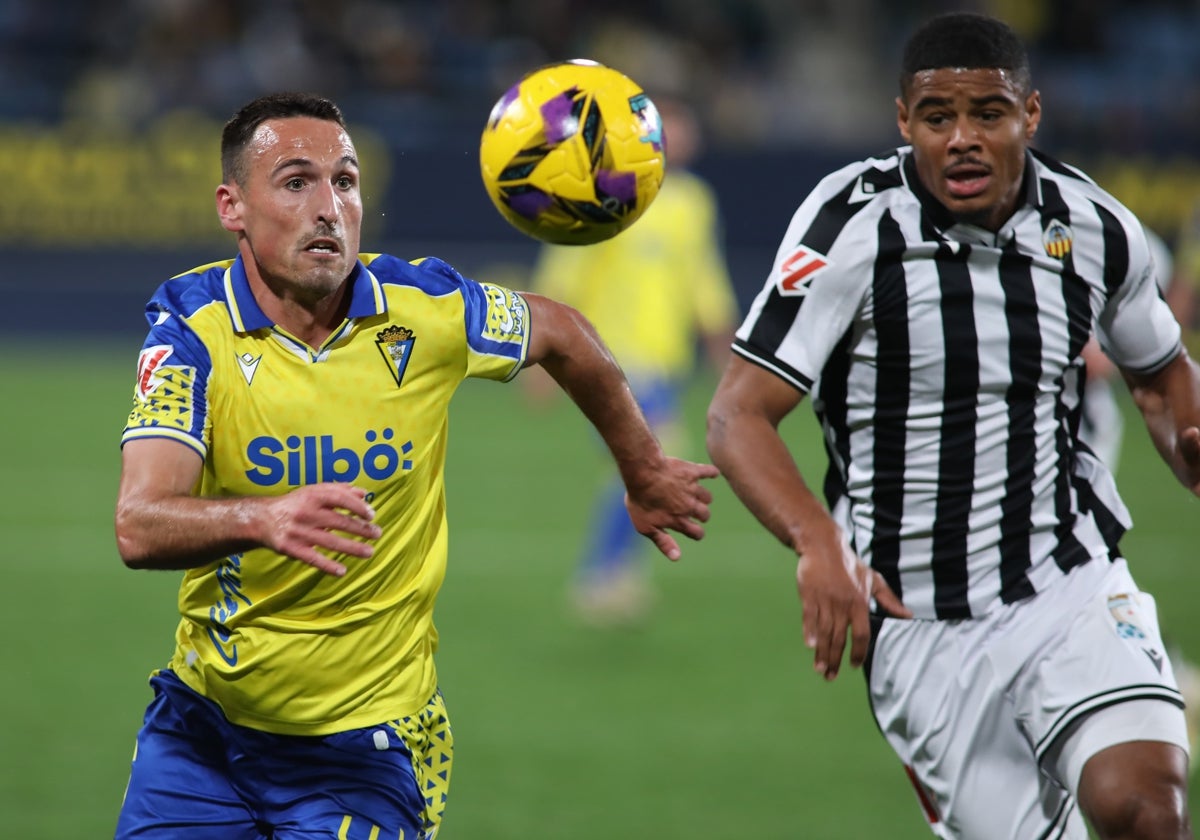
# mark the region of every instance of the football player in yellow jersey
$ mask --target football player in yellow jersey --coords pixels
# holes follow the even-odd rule
[[[1200,325],[1200,196],[1197,196],[1181,225],[1176,246],[1175,274],[1167,298],[1185,330],[1185,343],[1189,344],[1194,356],[1198,349]]]
[[[224,128],[216,206],[222,226],[237,236],[237,258],[187,272],[162,284],[146,309],[150,328],[139,359],[134,406],[122,438],[122,464],[115,519],[118,552],[131,569],[183,569],[175,653],[167,666],[151,675],[154,696],[138,735],[130,780],[116,830],[118,838],[422,838],[437,833],[451,773],[452,739],[433,660],[438,641],[431,612],[447,563],[444,467],[449,399],[465,377],[511,380],[522,367],[539,363],[569,393],[610,448],[627,488],[632,522],[671,560],[681,554],[671,530],[699,540],[712,496],[700,480],[717,476],[716,468],[665,456],[610,352],[578,311],[544,297],[468,280],[436,258],[410,263],[385,255],[359,255],[362,209],[356,152],[337,105],[322,98],[291,94],[263,97],[243,107]]]
[[[716,370],[726,357],[739,315],[735,295],[721,248],[720,222],[716,196],[710,185],[686,167],[697,157],[701,136],[695,114],[682,99],[654,97],[663,121],[668,172],[657,198],[633,226],[614,238],[589,246],[544,246],[535,267],[533,289],[575,307],[589,319],[612,350],[658,437],[677,450],[687,443],[679,415],[681,392],[701,361]],[[573,605],[584,620],[602,626],[623,624],[643,619],[652,599],[639,550],[642,545],[623,504],[624,487],[615,475],[595,498],[590,528],[571,590]],[[535,398],[543,398],[548,380],[544,377],[528,378]]]

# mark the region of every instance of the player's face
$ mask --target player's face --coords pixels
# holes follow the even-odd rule
[[[915,73],[905,97],[897,99],[899,132],[912,147],[918,174],[923,185],[958,219],[996,232],[1015,211],[1020,198],[1027,145],[1036,132],[1041,114],[1039,92],[1026,94],[1010,72],[1000,69],[940,68]]]
[[[242,234],[261,276],[280,294],[279,283],[300,297],[322,298],[337,290],[352,271],[358,256],[362,215],[358,165],[355,149],[346,131],[335,122],[306,117],[267,120],[258,129],[244,153],[246,182],[220,186],[217,194],[218,208],[224,227]]]

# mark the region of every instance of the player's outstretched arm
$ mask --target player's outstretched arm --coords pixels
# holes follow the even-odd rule
[[[1163,369],[1151,376],[1138,376],[1125,374],[1131,393],[1144,418],[1151,437],[1158,451],[1180,481],[1194,493],[1200,496],[1200,369],[1184,350]]]
[[[715,467],[666,456],[640,409],[622,371],[592,325],[577,310],[538,294],[524,293],[531,311],[531,332],[526,364],[540,364],[571,398],[603,438],[614,458],[627,491],[627,506],[635,528],[654,542],[658,550],[674,561],[682,552],[671,530],[698,541],[705,534],[701,524],[709,519],[712,494],[700,481],[720,475]]]
[[[200,456],[187,445],[165,438],[130,440],[122,448],[122,463],[115,518],[118,550],[127,567],[147,569],[184,569],[204,565],[231,554],[265,546],[335,576],[345,575],[346,567],[318,549],[358,557],[369,557],[373,550],[369,542],[381,534],[363,490],[347,484],[327,483],[303,486],[280,496],[212,499],[193,496],[203,465]]]
[[[814,669],[829,681],[837,677],[849,637],[851,665],[857,667],[864,662],[870,637],[869,612],[872,596],[882,610],[900,617],[912,616],[879,575],[853,554],[837,524],[806,484],[778,430],[779,422],[799,404],[802,395],[778,377],[736,356],[726,368],[709,408],[707,442],[710,455],[743,503],[769,531],[798,554],[796,581],[802,606],[805,644],[814,651]]]

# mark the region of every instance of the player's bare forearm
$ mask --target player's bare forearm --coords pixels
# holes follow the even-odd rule
[[[157,497],[147,498],[125,495],[117,506],[116,527],[118,549],[127,567],[143,569],[184,569],[202,566],[226,556],[260,547],[249,534],[256,530],[253,509],[262,503],[262,499],[200,499],[187,496]]]
[[[764,417],[740,413],[709,410],[707,443],[710,456],[740,500],[765,528],[784,544],[798,553],[823,530],[837,531],[824,507],[807,486],[777,428]]]
[[[779,422],[799,404],[802,395],[771,374],[734,355],[727,366],[708,410],[706,442],[710,456],[741,501],[776,538],[794,550],[801,551],[809,527],[834,526],[824,508],[808,488],[778,430]]]
[[[1185,352],[1181,352],[1167,367],[1152,376],[1126,376],[1133,397],[1143,416],[1152,440],[1157,450],[1180,481],[1194,493],[1200,496],[1200,368]]]
[[[797,554],[796,588],[802,604],[805,645],[814,650],[814,668],[828,680],[836,678],[849,639],[851,665],[858,666],[864,661],[869,640],[869,607],[872,596],[883,610],[903,618],[911,615],[879,575],[867,567],[851,551],[839,527],[806,484],[778,431],[779,422],[799,401],[798,393],[772,375],[735,357],[728,366],[709,409],[707,442],[711,457],[743,503],[769,531]]]
[[[537,295],[526,295],[531,311],[532,326],[527,362],[541,364],[598,431],[612,454],[627,491],[626,505],[635,529],[651,540],[664,555],[673,560],[680,558],[680,549],[670,530],[697,540],[705,535],[701,523],[708,521],[711,493],[699,482],[718,475],[717,468],[666,456],[642,412],[621,369],[589,321],[571,307]]]
[[[662,469],[666,457],[640,409],[624,375],[611,353],[589,321],[575,309],[539,295],[525,294],[531,310],[531,335],[527,363],[540,364],[570,397],[601,436],[612,453],[627,486],[641,484],[653,473]]]
[[[127,566],[139,569],[182,569],[198,567],[236,553],[264,546],[333,575],[344,575],[346,567],[329,557],[329,553],[358,557],[370,557],[373,548],[367,541],[378,538],[381,529],[371,521],[375,517],[362,489],[343,484],[328,483],[304,486],[278,497],[202,498],[192,494],[202,465],[199,455],[186,446],[162,438],[126,442],[122,455],[122,469],[115,516],[115,529],[119,553]]]

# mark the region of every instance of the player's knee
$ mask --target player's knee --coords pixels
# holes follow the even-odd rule
[[[1146,778],[1131,778],[1129,774],[1116,774],[1092,781],[1086,801],[1081,797],[1081,804],[1090,823],[1101,840],[1180,840],[1191,837],[1185,781],[1169,771]]]

